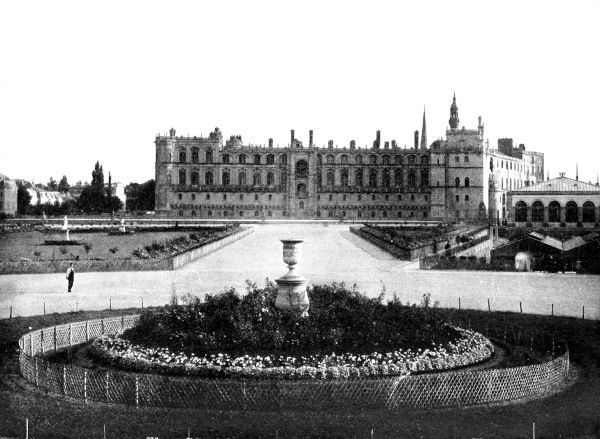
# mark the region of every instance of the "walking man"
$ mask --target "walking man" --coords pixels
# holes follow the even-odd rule
[[[66,274],[66,278],[68,281],[68,292],[72,292],[71,291],[74,281],[74,272],[73,263],[71,262],[69,267],[67,270]]]

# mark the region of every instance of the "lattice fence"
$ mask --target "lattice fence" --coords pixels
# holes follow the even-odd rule
[[[83,367],[49,362],[42,354],[86,342],[104,333],[115,334],[134,325],[139,316],[121,317],[75,323],[47,328],[24,335],[20,340],[20,373],[30,382],[48,391],[90,401],[97,401],[142,406],[232,409],[237,408],[253,409],[288,408],[311,409],[333,407],[380,408],[420,407],[427,408],[472,405],[505,401],[540,395],[557,386],[567,378],[569,370],[569,351],[545,363],[513,368],[441,373],[377,379],[319,380],[313,381],[209,379],[140,374],[101,369],[88,369]]]

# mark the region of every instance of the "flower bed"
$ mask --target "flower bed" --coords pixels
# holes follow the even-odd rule
[[[451,342],[447,348],[440,346],[434,349],[400,350],[392,352],[364,354],[349,354],[313,355],[308,357],[259,355],[247,355],[236,357],[222,353],[203,356],[187,355],[182,352],[175,353],[166,348],[148,348],[136,345],[118,336],[105,335],[96,339],[91,346],[90,355],[115,367],[141,372],[177,375],[192,375],[206,377],[236,378],[293,379],[344,379],[366,377],[400,376],[412,373],[437,372],[467,366],[487,360],[492,355],[494,348],[490,341],[476,332],[455,328],[463,337],[455,344]]]
[[[303,317],[300,312],[275,309],[276,287],[268,281],[266,287],[261,289],[250,283],[243,298],[233,289],[216,296],[207,296],[205,303],[193,297],[184,298],[186,305],[170,305],[159,311],[150,311],[143,314],[136,326],[119,336],[105,336],[94,341],[89,352],[92,356],[109,365],[136,371],[216,377],[311,379],[400,376],[412,373],[447,370],[484,361],[493,354],[493,345],[480,334],[449,325],[435,305],[431,306],[429,296],[425,296],[420,306],[403,304],[396,300],[383,304],[382,298],[369,298],[340,284],[329,286],[316,286],[308,292],[311,303],[308,317]]]

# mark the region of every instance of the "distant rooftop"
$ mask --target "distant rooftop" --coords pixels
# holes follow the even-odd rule
[[[537,183],[533,185],[522,187],[517,190],[511,192],[592,192],[600,192],[600,187],[590,183],[586,183],[581,181],[562,176]]]

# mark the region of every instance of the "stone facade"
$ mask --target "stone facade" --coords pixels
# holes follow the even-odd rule
[[[518,225],[524,225],[528,223],[538,227],[546,223],[550,225],[558,225],[562,223],[566,225],[575,225],[579,224],[589,226],[593,226],[600,221],[600,185],[588,183],[566,177],[562,173],[560,177],[541,182],[537,184],[509,192],[507,198],[507,204],[509,208],[508,221],[514,222]]]
[[[289,146],[273,147],[273,140],[269,139],[268,146],[243,145],[241,136],[232,136],[224,144],[222,132],[217,128],[207,137],[178,137],[172,128],[168,135],[156,135],[156,210],[158,214],[189,217],[250,219],[277,218],[322,218],[426,220],[431,219],[458,220],[484,220],[501,208],[488,200],[495,200],[513,186],[504,186],[505,179],[517,187],[530,178],[526,172],[524,147],[520,157],[510,157],[484,145],[481,117],[477,130],[458,129],[458,108],[454,99],[446,140],[438,140],[428,145],[424,113],[420,144],[416,133],[413,148],[400,148],[395,140],[382,142],[379,130],[371,148],[358,148],[354,139],[347,147],[335,148],[331,139],[325,147],[314,146],[312,129],[306,147],[291,130]],[[497,170],[490,170],[491,163],[499,163]],[[498,186],[490,190],[490,182],[499,182]],[[542,162],[541,174],[543,177],[543,154],[538,154]]]
[[[17,211],[17,194],[18,188],[15,182],[4,175],[0,174],[0,214],[14,216]]]

